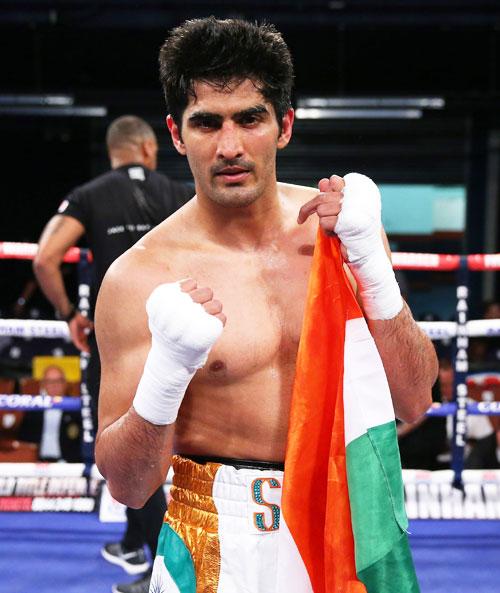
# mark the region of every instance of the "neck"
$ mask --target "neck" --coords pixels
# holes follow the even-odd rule
[[[139,151],[118,150],[109,155],[112,170],[113,169],[133,164],[140,164],[146,167],[146,164],[142,155]]]
[[[284,197],[278,190],[278,186],[275,182],[267,193],[262,195],[249,206],[235,207],[219,204],[197,192],[195,206],[200,228],[204,229],[206,233],[213,242],[237,249],[246,250],[254,249],[268,245],[281,235],[287,220],[287,211],[289,207]]]

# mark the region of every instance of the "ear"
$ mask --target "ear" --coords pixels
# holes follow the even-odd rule
[[[142,150],[144,155],[146,159],[150,159],[155,156],[158,149],[156,141],[151,138],[146,138],[142,143]]]
[[[282,122],[282,127],[280,135],[279,135],[277,147],[280,149],[286,147],[290,140],[292,133],[294,118],[294,110],[291,108],[289,108],[286,113],[283,117]]]
[[[171,115],[167,115],[166,121],[168,128],[170,132],[173,144],[177,151],[182,155],[186,155],[186,151],[181,135],[178,125],[176,124]]]

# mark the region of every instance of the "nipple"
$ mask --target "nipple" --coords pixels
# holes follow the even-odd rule
[[[220,360],[216,360],[209,365],[209,370],[213,372],[218,372],[223,370],[227,367],[226,366],[224,362]]]

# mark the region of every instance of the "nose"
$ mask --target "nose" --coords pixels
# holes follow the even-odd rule
[[[230,121],[228,122],[224,122],[219,131],[217,147],[217,159],[230,160],[242,157],[244,153],[240,131],[234,123]]]

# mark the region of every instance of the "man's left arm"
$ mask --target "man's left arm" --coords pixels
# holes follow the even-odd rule
[[[320,227],[326,232],[337,234],[342,244],[342,252],[358,287],[358,299],[363,309],[371,333],[379,351],[387,376],[397,417],[409,423],[415,422],[432,405],[431,390],[437,377],[438,367],[436,354],[432,343],[415,322],[408,307],[402,298],[392,267],[389,246],[381,225],[381,207],[379,190],[369,178],[356,174],[349,174],[343,179],[337,176],[321,180],[319,184],[320,194],[304,205],[299,212],[298,222],[302,223],[313,213],[318,214]]]
[[[372,320],[367,318],[368,326],[376,344],[382,360],[388,381],[397,417],[409,423],[415,422],[432,404],[431,390],[436,379],[438,370],[437,359],[432,343],[415,322],[407,304],[403,302],[403,308],[393,319],[383,320]]]
[[[396,416],[407,423],[412,423],[420,417],[430,406],[432,402],[431,390],[438,373],[438,363],[434,347],[431,341],[414,320],[411,311],[406,302],[402,299],[402,309],[394,318],[386,320],[375,320],[366,316],[366,320],[382,360],[390,388],[395,410]],[[391,250],[385,232],[382,228],[382,241],[388,260],[392,266]],[[362,297],[359,304],[363,307]]]

